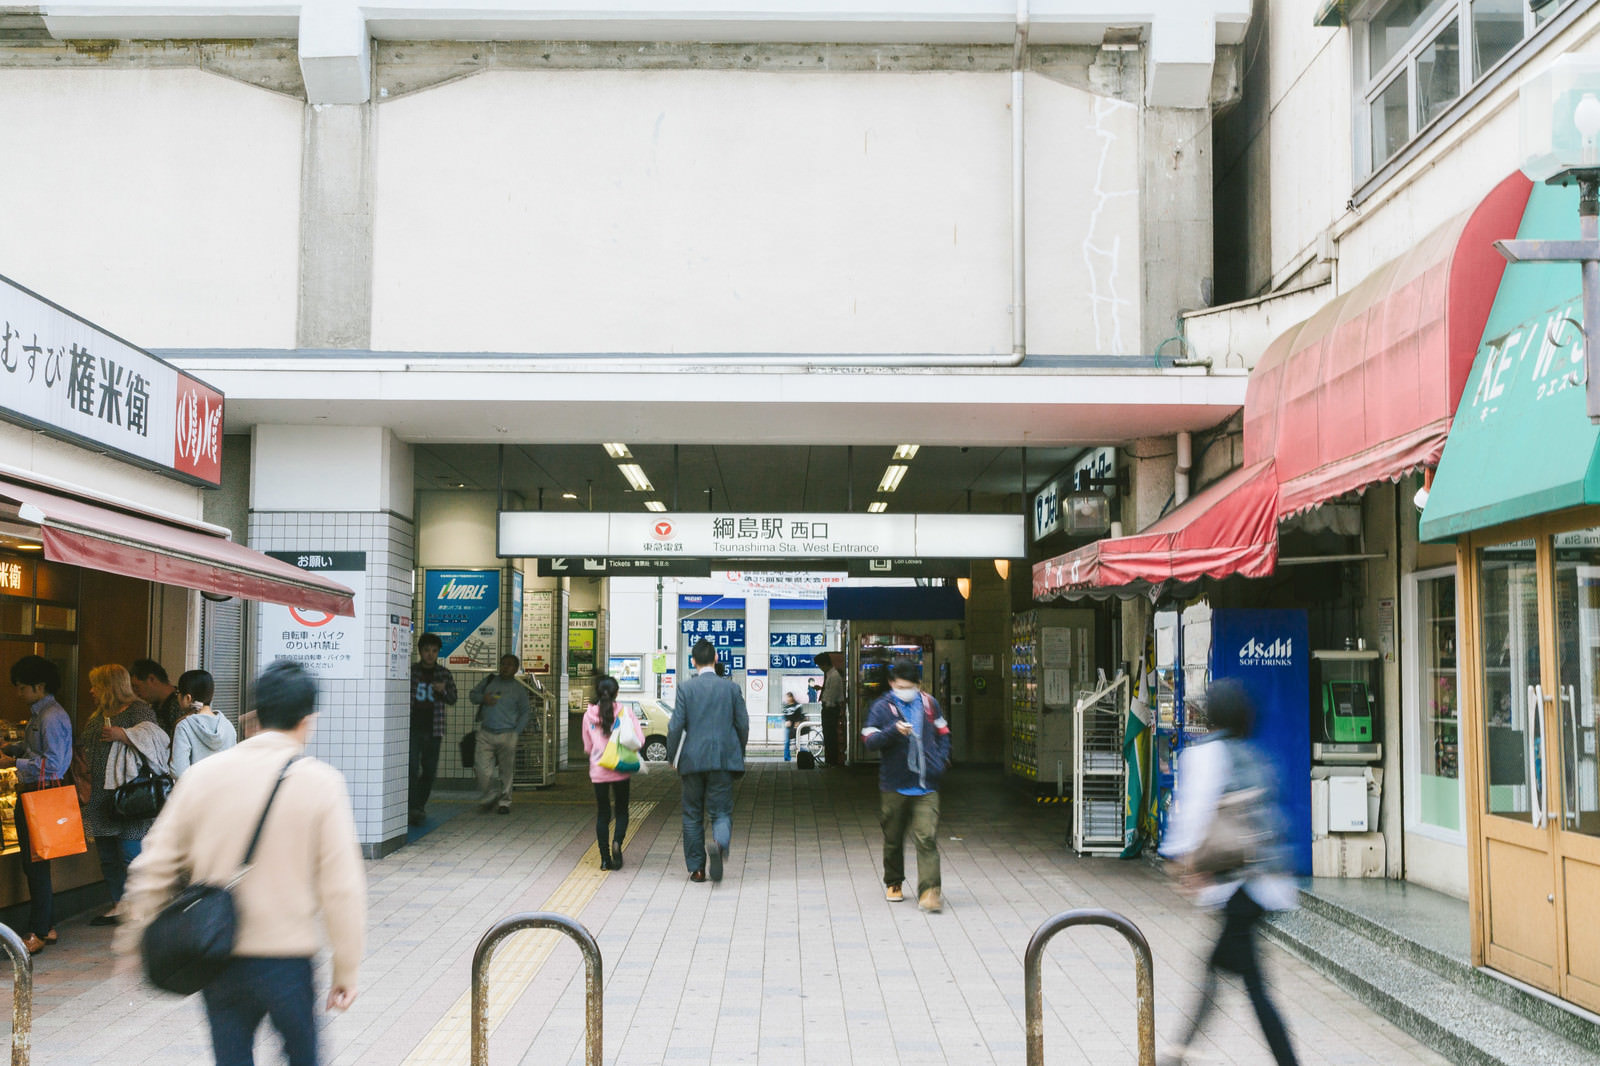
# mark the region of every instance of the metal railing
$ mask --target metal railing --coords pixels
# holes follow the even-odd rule
[[[571,917],[554,912],[529,912],[509,916],[498,921],[482,937],[475,951],[472,966],[471,1009],[472,1015],[471,1048],[471,1066],[488,1066],[488,1036],[489,966],[492,954],[501,940],[516,932],[533,929],[551,929],[564,933],[577,943],[584,956],[586,974],[586,1066],[601,1066],[603,993],[602,988],[602,960],[597,942],[584,926]]]
[[[1095,908],[1072,910],[1055,915],[1041,924],[1030,940],[1025,953],[1025,982],[1026,1058],[1027,1066],[1044,1066],[1044,1053],[1041,964],[1045,945],[1059,932],[1071,926],[1094,925],[1109,927],[1122,934],[1134,950],[1136,970],[1139,1066],[1155,1066],[1155,1045],[1152,954],[1145,937],[1135,924],[1122,915],[1108,910]]]
[[[0,942],[11,959],[13,974],[13,1024],[11,1062],[12,1066],[29,1066],[31,1045],[32,998],[33,980],[31,956],[17,933],[7,926],[0,924]]]

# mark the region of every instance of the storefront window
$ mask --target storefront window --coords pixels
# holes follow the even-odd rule
[[[1459,690],[1457,667],[1458,620],[1456,609],[1456,579],[1453,569],[1416,576],[1412,616],[1417,620],[1415,671],[1410,706],[1413,723],[1408,740],[1413,777],[1409,793],[1414,797],[1408,819],[1413,827],[1424,826],[1458,835],[1463,829],[1462,783],[1460,779]]]
[[[1562,827],[1569,831],[1600,836],[1600,764],[1597,760],[1596,706],[1600,701],[1600,528],[1559,534],[1554,539],[1559,685],[1556,703],[1562,783]]]
[[[1534,543],[1527,541],[1479,549],[1482,680],[1488,813],[1532,823],[1531,801],[1544,773],[1535,702],[1540,676],[1540,652]]]

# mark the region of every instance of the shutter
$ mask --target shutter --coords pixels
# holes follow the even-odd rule
[[[244,698],[244,645],[245,601],[236,597],[224,601],[204,600],[200,638],[200,666],[212,674],[215,685],[213,708],[237,728]]]

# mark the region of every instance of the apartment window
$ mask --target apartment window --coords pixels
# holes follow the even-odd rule
[[[1457,99],[1570,0],[1373,0],[1351,23],[1358,37],[1354,52],[1365,122],[1358,124],[1358,135],[1367,141],[1356,151],[1363,175],[1375,171],[1446,111]]]

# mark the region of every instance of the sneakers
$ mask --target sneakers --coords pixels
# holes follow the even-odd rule
[[[930,913],[939,913],[942,909],[942,901],[940,888],[930,888],[921,894],[919,898],[919,906],[922,911]]]
[[[707,849],[707,864],[709,877],[712,882],[720,882],[723,877],[723,870],[725,853],[723,848],[714,844]]]
[[[885,894],[885,900],[892,903],[901,902],[905,899],[901,884],[886,885]]]
[[[508,805],[502,805],[498,807],[498,814],[503,815],[509,815],[511,812],[511,807]]]

